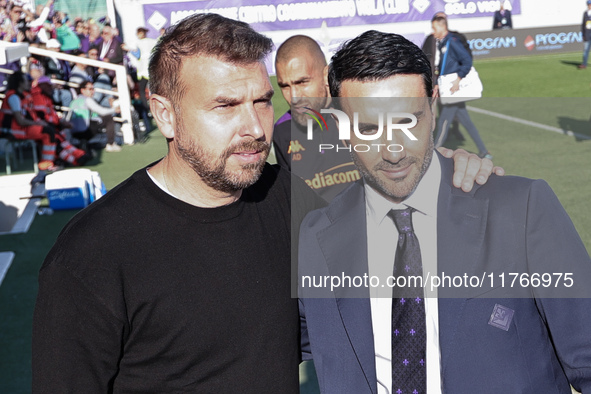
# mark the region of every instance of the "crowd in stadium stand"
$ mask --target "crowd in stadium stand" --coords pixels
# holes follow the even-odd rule
[[[108,92],[118,89],[114,71],[81,63],[64,61],[56,57],[31,55],[28,59],[24,59],[0,66],[11,71],[0,72],[0,90],[7,97],[17,94],[19,99],[5,100],[2,106],[0,138],[33,139],[48,147],[47,134],[56,149],[47,149],[39,165],[40,170],[51,170],[66,164],[74,165],[81,164],[91,156],[93,150],[104,148],[107,153],[120,151],[113,118],[118,112],[117,99]],[[72,17],[54,7],[54,0],[32,7],[17,0],[0,0],[0,39],[8,42],[24,43],[48,50],[125,66],[138,128],[145,133],[151,131],[152,127],[146,96],[148,55],[156,41],[146,37],[146,29],[138,28],[137,49],[124,45],[117,28],[112,27],[108,18],[99,19]],[[50,84],[44,89],[51,99],[43,103],[58,109],[61,121],[52,123],[45,119],[44,111],[37,111],[33,120],[33,93],[42,84]],[[77,159],[64,159],[59,139],[65,139],[67,146],[82,150]],[[24,71],[24,75],[13,80],[13,90],[7,84],[11,72]],[[23,116],[13,114],[20,111],[31,122],[22,122]],[[40,134],[39,126],[44,130]]]

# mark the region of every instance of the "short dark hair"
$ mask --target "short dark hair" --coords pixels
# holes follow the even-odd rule
[[[364,81],[376,81],[386,79],[394,75],[417,74],[422,76],[427,97],[432,97],[432,75],[430,63],[423,51],[413,43],[400,35],[370,30],[343,44],[331,59],[328,75],[330,92],[333,97],[339,97],[342,82],[347,80]]]
[[[444,16],[439,15],[435,15],[432,19],[432,23],[437,22],[435,23],[439,23],[443,22],[447,29],[448,25],[448,21],[446,17]]]
[[[84,89],[89,85],[93,86],[94,88],[94,84],[90,81],[86,80],[80,83],[78,88],[76,88],[77,94],[81,94],[82,89]]]
[[[270,39],[253,30],[248,24],[223,17],[217,14],[195,14],[184,19],[176,25],[168,29],[158,42],[153,51],[150,60],[149,69],[150,79],[149,83],[151,92],[166,97],[177,104],[184,95],[186,88],[180,81],[180,71],[183,62],[186,58],[196,56],[207,56],[216,57],[227,62],[240,65],[261,62],[271,52],[273,44]]]

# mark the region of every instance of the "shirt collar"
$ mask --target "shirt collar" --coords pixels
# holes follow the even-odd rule
[[[364,180],[364,187],[366,199],[366,206],[370,217],[379,225],[392,209],[404,209],[411,207],[425,215],[435,217],[437,210],[438,193],[441,180],[441,166],[437,154],[433,151],[433,156],[429,167],[424,175],[415,191],[405,200],[401,203],[395,203],[388,200],[377,191]]]

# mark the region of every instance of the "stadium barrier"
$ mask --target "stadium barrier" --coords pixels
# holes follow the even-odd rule
[[[465,35],[468,40],[474,59],[506,57],[540,55],[546,53],[557,53],[579,51],[583,51],[583,40],[580,25],[537,28],[501,30],[495,30],[483,32],[466,33]]]

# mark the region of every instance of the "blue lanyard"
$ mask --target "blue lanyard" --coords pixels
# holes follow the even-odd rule
[[[448,37],[448,41],[446,45],[446,50],[443,59],[442,63],[442,67],[440,71],[440,75],[444,75],[444,69],[449,50],[450,43],[451,37]]]

